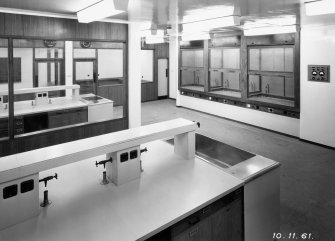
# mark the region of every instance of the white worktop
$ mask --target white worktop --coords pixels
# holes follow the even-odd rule
[[[102,104],[113,103],[113,101],[108,99],[102,98],[96,103],[91,102],[83,100],[84,99],[75,100],[70,97],[56,97],[51,99],[51,104],[46,104],[32,105],[32,100],[24,101],[19,101],[14,103],[14,115],[17,116],[46,112],[69,109],[74,108],[86,107],[90,105],[98,105]],[[8,117],[8,109],[0,109],[0,118]],[[93,94],[87,94],[80,97],[85,97],[94,96]]]
[[[60,179],[48,183],[49,197],[53,203],[48,208],[42,209],[40,215],[27,221],[0,231],[0,240],[13,241],[57,241],[61,240],[100,241],[110,240],[125,241],[143,240],[180,220],[243,185],[243,181],[200,159],[185,160],[174,154],[173,146],[161,141],[155,141],[142,146],[148,147],[148,152],[142,154],[143,168],[141,179],[119,186],[112,184],[105,186],[99,185],[102,175],[103,167],[96,168],[94,164],[96,160],[102,160],[104,156],[89,159],[40,173],[40,178],[57,173]],[[40,199],[42,199],[44,186],[40,185]]]
[[[0,161],[0,183],[36,173],[60,166],[65,165],[99,155],[113,152],[125,149],[151,141],[159,139],[163,139],[168,137],[172,137],[177,134],[184,133],[191,131],[195,131],[197,127],[196,123],[185,119],[180,118],[172,120],[120,131],[84,139],[34,150],[9,156],[2,157]]]

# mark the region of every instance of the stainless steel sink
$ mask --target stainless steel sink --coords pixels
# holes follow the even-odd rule
[[[99,102],[100,99],[104,99],[103,98],[95,95],[96,96],[82,97],[83,100],[85,100],[89,102],[95,103]]]
[[[203,135],[196,134],[196,155],[205,159],[221,167],[226,168],[233,166],[239,163],[249,159],[255,156],[254,154],[245,151],[226,144],[213,139]],[[173,139],[167,141],[173,145]]]

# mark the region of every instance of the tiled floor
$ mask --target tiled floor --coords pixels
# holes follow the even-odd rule
[[[164,100],[142,103],[142,124],[147,124],[180,117],[198,121],[202,124],[198,132],[228,144],[272,159],[281,163],[281,231],[286,235],[291,232],[300,235],[303,233],[311,233],[315,241],[335,241],[335,150],[322,147],[301,141],[298,139],[289,137],[254,127],[183,108],[176,108],[174,100]]]

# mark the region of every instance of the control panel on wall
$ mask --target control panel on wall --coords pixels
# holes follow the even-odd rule
[[[326,82],[330,82],[330,65],[308,65],[308,79],[309,81]]]

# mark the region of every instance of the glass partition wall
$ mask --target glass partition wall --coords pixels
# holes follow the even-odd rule
[[[126,94],[124,58],[125,59],[124,43],[102,42],[86,42],[86,46],[82,41],[75,41],[73,44],[73,83],[80,85],[80,92],[83,96],[83,98],[88,98],[93,97],[104,98],[113,102],[113,119],[116,119],[125,117],[126,109]]]
[[[9,68],[8,47],[8,43],[7,39],[0,39],[0,139],[7,138],[8,138],[9,134],[9,127],[8,123],[9,123],[8,119],[9,115],[8,109],[8,78],[9,80],[8,73]],[[16,63],[16,65],[20,64],[18,59],[14,59],[14,66]]]
[[[127,109],[127,92],[125,74],[125,43],[107,42],[67,41],[68,45],[65,49],[66,42],[62,41],[34,39],[0,39],[0,138],[9,137],[9,97],[9,64],[13,71],[13,97],[14,121],[12,129],[15,137],[37,134],[46,131],[97,123],[126,117]],[[11,65],[8,56],[9,52],[14,56]],[[8,41],[12,41],[12,47],[8,47]],[[65,66],[65,56],[68,60]],[[69,65],[73,61],[73,66]]]

